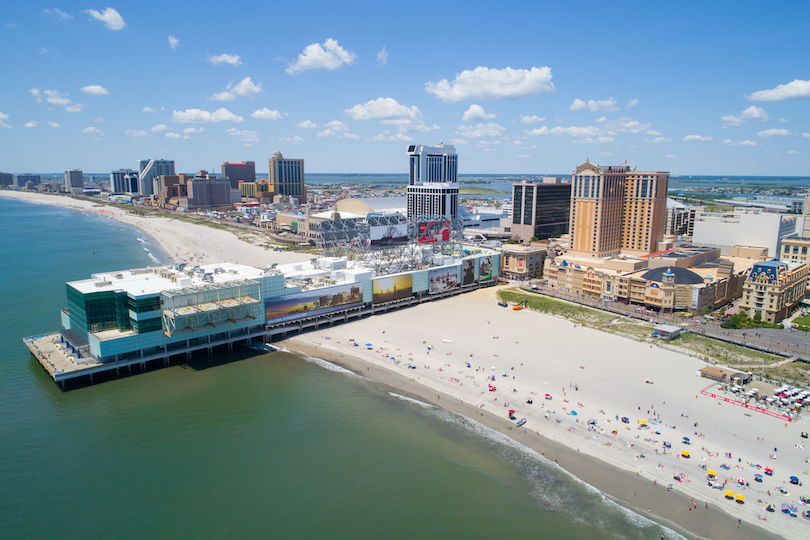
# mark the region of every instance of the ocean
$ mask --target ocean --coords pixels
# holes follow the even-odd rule
[[[73,538],[428,538],[647,539],[678,535],[618,505],[529,450],[484,427],[439,408],[410,399],[391,389],[326,362],[285,352],[266,353],[245,349],[64,392],[41,369],[20,338],[59,329],[59,311],[66,303],[64,281],[88,278],[90,273],[151,265],[168,260],[142,233],[111,220],[74,211],[0,198],[0,273],[0,539]]]

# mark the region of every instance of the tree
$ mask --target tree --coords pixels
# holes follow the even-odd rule
[[[754,322],[759,323],[762,321],[762,312],[760,311],[756,311],[753,318]]]
[[[534,242],[539,241],[539,238],[537,236],[533,236],[530,240],[530,242]]]

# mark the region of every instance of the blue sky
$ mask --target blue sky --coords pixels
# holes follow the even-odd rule
[[[515,173],[530,174],[568,173],[586,158],[601,164],[629,162],[641,168],[683,174],[736,175],[807,175],[810,162],[810,2],[597,2],[555,3],[536,1],[486,2],[142,2],[134,3],[57,2],[52,4],[9,2],[0,13],[0,47],[4,52],[0,90],[0,170],[6,172],[57,172],[71,167],[96,172],[135,167],[137,159],[156,157],[176,160],[178,172],[218,169],[222,161],[254,160],[261,174],[274,149],[305,161],[308,173],[405,173],[407,144],[455,143],[461,174]]]

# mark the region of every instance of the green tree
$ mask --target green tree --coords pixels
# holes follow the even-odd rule
[[[762,321],[762,312],[757,310],[753,318],[753,320],[754,322],[759,323]]]

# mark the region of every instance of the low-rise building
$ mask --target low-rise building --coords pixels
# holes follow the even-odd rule
[[[810,264],[810,254],[808,254],[808,248],[810,248],[810,238],[798,237],[788,238],[782,240],[782,248],[779,255],[779,260],[783,262],[789,262]]]
[[[808,265],[803,263],[772,261],[756,262],[744,283],[740,311],[745,313],[751,318],[755,318],[758,313],[762,321],[775,324],[786,318],[805,297],[808,278]]]
[[[543,269],[546,253],[546,249],[510,244],[505,244],[501,247],[502,257],[501,268],[502,274],[510,278],[517,279],[525,279],[541,277],[543,274]]]

